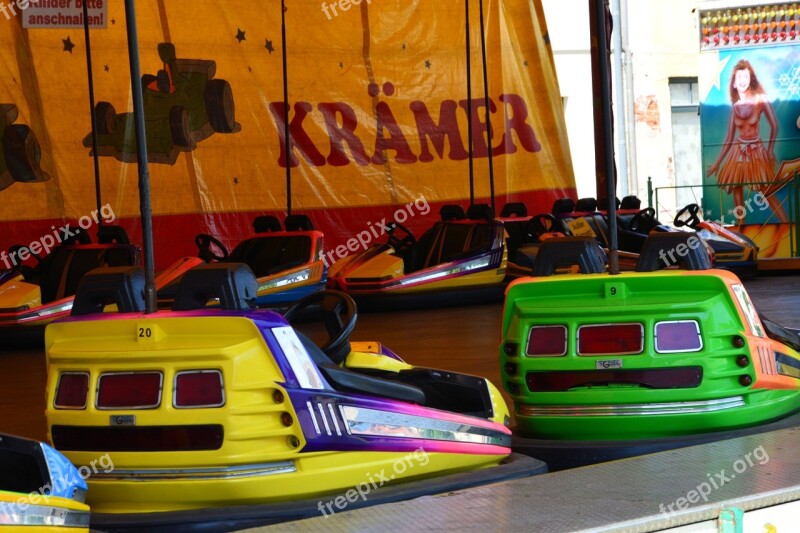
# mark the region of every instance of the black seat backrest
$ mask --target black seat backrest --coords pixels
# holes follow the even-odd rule
[[[598,210],[603,211],[609,211],[610,207],[608,200],[608,198],[602,198],[597,200],[597,206]],[[615,208],[619,210],[621,203],[619,198],[614,197],[615,204]]]
[[[311,260],[312,249],[312,240],[310,236],[301,234],[295,235],[284,235],[252,237],[241,242],[231,253],[226,263],[246,263],[258,278],[268,276],[289,268],[301,265]]]
[[[103,244],[130,244],[130,240],[124,228],[116,225],[103,225],[98,228],[97,235],[98,243]]]
[[[70,229],[71,235],[68,236],[61,241],[61,245],[66,246],[78,244],[91,244],[91,238],[88,232],[83,230],[75,229]]]
[[[404,262],[404,273],[407,274],[420,270],[424,268],[429,257],[433,246],[437,241],[437,237],[442,229],[444,222],[437,222],[433,227],[428,229],[412,246],[403,251],[400,255]]]
[[[596,213],[596,214],[586,217],[600,242],[602,246],[609,247],[610,245],[609,229],[606,218],[601,213]]]
[[[471,220],[490,220],[490,221],[494,219],[494,212],[491,206],[484,204],[474,204],[470,205],[467,211],[467,218]]]
[[[575,211],[580,212],[592,212],[596,211],[598,204],[597,199],[588,197],[579,199],[575,206]]]
[[[630,195],[623,198],[620,205],[620,209],[634,209],[639,210],[641,207],[641,200],[637,197],[633,195]]]
[[[278,232],[282,231],[281,223],[277,217],[270,215],[263,215],[255,218],[253,223],[254,233]]]
[[[556,200],[553,205],[552,210],[552,214],[555,216],[565,213],[570,213],[575,211],[575,201],[569,198],[562,198]]]
[[[40,286],[42,303],[49,303],[75,294],[82,277],[91,270],[102,267],[135,266],[139,261],[139,248],[130,244],[115,244],[113,245],[62,246],[54,250],[47,258],[42,270],[42,276]]]
[[[309,217],[305,215],[290,215],[286,217],[284,224],[286,231],[313,231],[314,227]]]
[[[119,313],[143,312],[145,308],[144,292],[145,288],[145,273],[140,267],[130,266],[128,267],[114,267],[94,269],[83,276],[77,289],[71,312],[71,316],[79,316],[91,314],[103,313],[107,305],[116,304]]]
[[[650,234],[644,242],[636,268],[636,272],[653,272],[671,266],[677,266],[689,270],[704,270],[712,268],[709,256],[702,239],[694,233],[684,232],[661,232]]]
[[[601,273],[605,270],[606,256],[595,239],[590,237],[565,237],[554,239],[548,239],[540,245],[534,265],[532,276],[549,276],[555,273],[558,268],[578,266],[581,273],[588,274]]]
[[[459,205],[448,204],[450,205],[443,205],[439,212],[441,221],[463,220],[467,218],[464,209]]]
[[[427,261],[426,268],[454,260],[452,259],[464,253],[468,248],[469,239],[474,226],[470,224],[445,224],[439,239],[439,246],[434,248]]]
[[[6,435],[0,435],[0,490],[22,494],[28,494],[38,492],[44,487],[51,485],[52,479],[40,444],[32,440]]]
[[[501,212],[501,218],[522,217],[528,217],[528,211],[526,206],[524,203],[516,202],[506,203]]]
[[[186,272],[181,280],[175,300],[172,306],[173,311],[184,311],[205,308],[208,302],[213,299],[219,299],[220,308],[227,310],[245,310],[254,308],[257,296],[258,283],[254,274],[246,264],[240,263],[210,263],[200,265]]]

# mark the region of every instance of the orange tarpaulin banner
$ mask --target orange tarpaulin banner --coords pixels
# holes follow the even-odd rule
[[[291,203],[293,212],[307,214],[326,235],[327,246],[339,244],[370,223],[393,213],[398,206],[424,199],[433,209],[406,224],[417,231],[431,222],[441,204],[469,202],[468,112],[472,112],[475,197],[488,203],[490,190],[478,2],[471,2],[470,21],[473,102],[467,102],[466,14],[464,1],[380,0],[286,0],[286,18],[289,121],[292,150],[287,160],[284,140],[283,53],[280,1],[136,1],[157,259],[161,268],[179,255],[194,255],[192,239],[197,232],[211,233],[230,245],[249,233],[255,215],[287,213],[286,164],[291,165]],[[37,28],[47,23],[34,10],[19,9],[0,18],[0,124],[4,128],[0,186],[0,247],[30,243],[55,226],[87,216],[96,208],[85,42],[82,28]],[[525,201],[532,212],[548,210],[554,198],[575,193],[558,88],[542,9],[539,0],[486,0],[484,4],[495,187],[498,210],[506,201]],[[121,2],[107,2],[105,27],[91,30],[102,202],[138,241],[139,196],[124,9]]]

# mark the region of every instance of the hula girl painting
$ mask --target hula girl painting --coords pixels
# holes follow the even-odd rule
[[[774,151],[778,130],[778,121],[773,107],[748,60],[742,58],[733,68],[729,88],[732,110],[726,137],[719,155],[714,163],[707,169],[707,175],[716,175],[719,186],[728,193],[732,193],[736,207],[744,205],[744,191],[745,183],[752,191],[761,192],[767,196],[768,202],[779,222],[789,221],[781,203],[775,195],[768,195],[770,184],[774,179],[777,164]],[[766,147],[759,133],[762,115],[769,125],[769,137]],[[734,210],[736,216],[740,225],[744,222],[740,210]]]

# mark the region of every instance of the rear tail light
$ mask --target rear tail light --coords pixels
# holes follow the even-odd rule
[[[557,357],[565,355],[567,350],[567,328],[562,325],[556,325],[552,326],[535,326],[530,329],[529,334],[526,352],[527,356],[544,357]]]
[[[84,373],[65,372],[60,374],[55,398],[54,405],[57,409],[85,409],[87,405],[87,400],[89,381],[89,373]]]
[[[693,320],[688,321],[673,321],[656,323],[655,328],[655,348],[658,353],[695,352],[702,350],[703,344],[698,323]]]
[[[593,325],[581,326],[578,330],[578,355],[629,355],[638,354],[643,351],[644,327],[639,323]]]
[[[179,408],[200,408],[221,407],[225,403],[223,379],[220,370],[199,370],[176,373],[174,391],[174,407]]]
[[[97,409],[147,409],[159,407],[161,400],[163,377],[160,372],[139,372],[137,373],[112,373],[100,375],[98,384]]]

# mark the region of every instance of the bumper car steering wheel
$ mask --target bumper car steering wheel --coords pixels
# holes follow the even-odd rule
[[[551,232],[556,224],[556,219],[552,214],[546,213],[533,216],[528,222],[525,227],[525,232],[527,236],[535,241],[538,241],[541,235],[545,233]]]
[[[319,304],[319,314],[322,318],[329,339],[320,348],[334,363],[338,365],[344,362],[351,350],[350,343],[350,337],[355,327],[357,319],[357,308],[354,300],[348,295],[339,291],[323,290],[311,294],[293,303],[284,313],[284,317],[290,324],[303,311],[315,304]]]
[[[686,206],[679,211],[678,212],[674,220],[674,226],[679,227],[688,226],[693,229],[696,229],[698,225],[702,222],[699,216],[700,207],[697,203],[693,203]]]
[[[656,214],[655,209],[651,207],[647,207],[647,208],[640,210],[632,219],[630,223],[630,230],[639,233],[648,233],[659,224],[656,218]]]
[[[36,260],[37,264],[37,269],[42,263],[42,258],[27,247],[18,244],[10,247],[9,249],[9,253],[12,258],[15,254],[19,258],[19,253],[24,250],[27,250],[28,254]],[[31,279],[35,269],[23,264],[21,260],[19,262],[13,261],[14,266],[12,268],[26,280]]]
[[[222,242],[210,235],[202,233],[195,236],[195,243],[198,248],[198,257],[209,263],[213,261],[221,262],[226,260],[229,255],[228,251]],[[219,252],[215,253],[212,249],[212,245],[217,248]]]
[[[396,253],[399,253],[411,247],[416,243],[416,239],[413,235],[410,230],[398,222],[394,221],[387,225],[387,244],[393,247]],[[398,229],[402,232],[401,236],[394,234]]]

